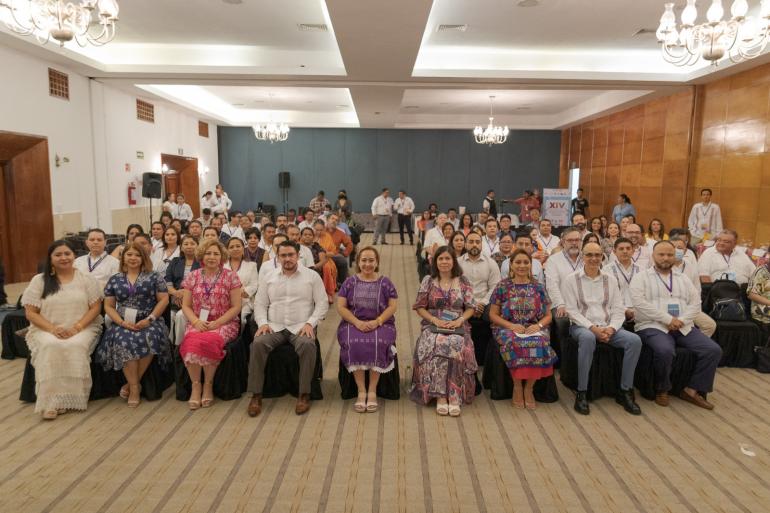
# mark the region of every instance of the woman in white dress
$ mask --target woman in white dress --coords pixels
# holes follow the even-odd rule
[[[242,295],[241,326],[244,327],[247,316],[253,311],[253,301],[258,288],[259,274],[256,263],[244,258],[244,243],[240,238],[234,237],[228,240],[227,249],[230,257],[223,267],[236,272],[242,284]]]
[[[180,255],[180,249],[179,245],[181,236],[179,230],[173,226],[169,226],[164,230],[163,237],[163,244],[151,254],[151,259],[154,270],[164,276],[167,269],[171,261]]]
[[[57,240],[48,247],[45,272],[34,276],[21,298],[26,315],[31,324],[26,339],[31,355],[31,363],[35,369],[37,398],[35,412],[50,420],[69,410],[85,410],[92,385],[90,365],[90,356],[98,341],[102,326],[101,308],[102,292],[96,280],[72,267],[76,255],[69,242]]]

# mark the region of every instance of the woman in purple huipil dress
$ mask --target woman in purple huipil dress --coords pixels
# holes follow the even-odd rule
[[[378,408],[376,392],[380,374],[389,372],[394,368],[396,333],[394,314],[397,307],[397,292],[392,282],[386,277],[378,275],[379,254],[372,246],[359,251],[356,262],[360,272],[347,278],[338,292],[337,310],[342,318],[338,330],[341,363],[354,377],[358,390],[358,395],[354,408],[357,412],[374,412]],[[365,383],[365,371],[370,372],[368,392]]]

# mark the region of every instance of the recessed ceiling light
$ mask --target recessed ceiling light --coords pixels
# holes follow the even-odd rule
[[[243,2],[243,0],[221,0],[225,3],[235,5],[244,3]]]
[[[440,24],[437,29],[437,32],[453,31],[458,32],[465,32],[469,26],[466,24]]]
[[[321,23],[301,23],[297,24],[298,30],[306,32],[328,32],[328,25]]]
[[[539,5],[540,4],[540,0],[519,0],[517,4],[520,7],[534,7]]]
[[[348,106],[346,105],[336,105],[337,108],[348,108]]]

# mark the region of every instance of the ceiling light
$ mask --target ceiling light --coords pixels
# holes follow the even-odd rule
[[[243,0],[222,0],[224,3],[236,5],[244,3],[243,2]]]
[[[516,4],[520,7],[534,7],[539,5],[540,4],[540,0],[519,0]]]
[[[440,24],[437,29],[437,32],[454,31],[461,32],[465,32],[469,26],[466,24]]]
[[[656,34],[656,29],[650,28],[641,28],[632,34],[632,37],[635,37],[648,35],[652,35]]]
[[[473,131],[475,141],[479,144],[486,144],[490,146],[497,144],[501,144],[506,142],[509,133],[509,129],[507,126],[503,127],[493,125],[492,104],[495,96],[490,96],[490,113],[488,126],[485,128],[481,126],[476,126]]]
[[[52,39],[56,40],[61,46],[74,39],[79,45],[85,47],[88,43],[98,46],[108,43],[114,38],[119,9],[117,0],[26,0],[0,0],[0,8],[8,8],[9,16],[3,16],[6,25],[11,31],[24,36],[34,35],[42,45]]]
[[[514,110],[519,111],[527,111],[531,110],[531,107],[527,106],[521,106],[523,107],[518,107]]]
[[[328,32],[328,26],[322,23],[318,24],[308,23],[301,23],[296,25],[300,31],[307,32]]]
[[[271,120],[265,123],[260,123],[254,126],[253,129],[255,136],[258,140],[271,142],[271,144],[275,142],[282,142],[287,140],[290,130],[289,126],[285,123],[277,123],[272,120],[272,113],[271,116]],[[272,101],[272,92],[269,96]]]

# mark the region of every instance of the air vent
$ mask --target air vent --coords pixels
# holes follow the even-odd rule
[[[539,5],[540,4],[540,0],[519,0],[517,4],[520,7],[534,7]]]
[[[152,123],[154,123],[154,105],[148,102],[138,99],[136,101],[136,109],[137,119],[140,120]]]
[[[437,32],[465,32],[469,26],[467,24],[442,24],[437,27]]]
[[[49,85],[49,94],[54,97],[69,100],[69,90],[68,75],[51,68],[48,69]]]
[[[298,29],[305,32],[328,32],[328,26],[325,24],[316,24],[302,23],[297,25]]]
[[[404,109],[408,109],[412,110],[419,109],[419,106],[413,105],[407,105],[409,106],[405,106]]]
[[[207,138],[209,137],[209,124],[204,122],[200,120],[198,124],[199,136]]]
[[[642,28],[638,30],[631,36],[633,37],[651,35],[655,35],[656,33],[656,29],[648,28]]]

